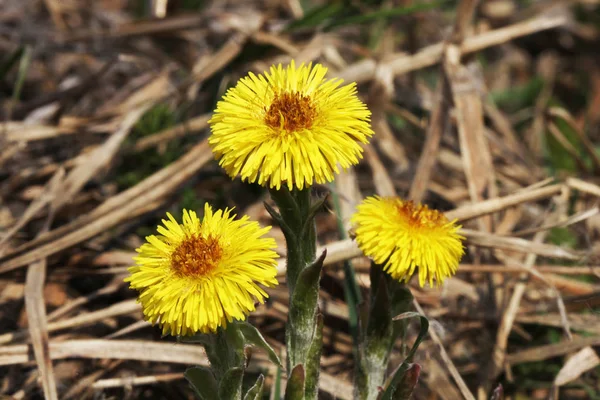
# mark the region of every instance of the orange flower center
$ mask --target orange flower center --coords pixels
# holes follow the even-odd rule
[[[297,92],[289,93],[276,94],[271,104],[266,112],[265,119],[265,123],[270,127],[283,130],[289,132],[293,132],[302,129],[307,129],[311,128],[316,115],[316,109],[310,97],[301,94]]]
[[[400,217],[407,221],[410,227],[419,229],[420,228],[438,228],[444,226],[449,222],[445,215],[437,210],[431,210],[425,205],[420,204],[415,205],[413,201],[407,201],[405,202],[401,202],[397,204],[396,208]]]
[[[175,250],[171,255],[171,267],[179,277],[201,277],[206,275],[216,268],[222,256],[222,249],[216,238],[212,237],[204,238],[195,234],[186,238]]]

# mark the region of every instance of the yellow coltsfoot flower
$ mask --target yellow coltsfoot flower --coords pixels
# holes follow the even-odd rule
[[[210,123],[212,132],[209,142],[219,163],[232,178],[240,175],[241,179],[278,189],[285,184],[290,190],[295,187],[301,190],[313,184],[331,182],[339,171],[337,164],[345,168],[358,163],[363,151],[359,143],[366,143],[373,132],[370,127],[370,112],[357,96],[355,83],[340,87],[342,79],[324,79],[327,69],[321,65],[303,64],[297,67],[293,61],[285,68],[281,65],[271,67],[270,71],[258,76],[250,73],[229,90],[218,104]]]
[[[248,313],[255,310],[255,300],[261,303],[269,296],[258,284],[270,287],[277,285],[276,274],[276,254],[273,250],[276,246],[275,239],[262,237],[271,227],[261,228],[257,222],[251,222],[247,216],[236,220],[230,209],[213,211],[206,203],[202,222],[193,211],[183,210],[183,224],[179,224],[168,212],[168,220],[163,220],[163,225],[156,228],[159,234],[146,237],[147,242],[137,249],[136,265],[129,268],[130,276],[124,280],[130,283],[130,288],[140,291],[139,298],[146,319],[153,324],[160,324],[163,334],[178,335],[191,335],[197,332],[210,333],[234,320],[244,320]]]
[[[385,271],[395,279],[408,282],[418,266],[419,283],[422,287],[427,281],[431,285],[442,282],[446,278],[456,273],[460,260],[465,252],[461,241],[465,239],[458,232],[461,227],[448,219],[439,211],[429,209],[426,205],[416,204],[393,197],[382,197],[375,196],[366,198],[358,207],[352,218],[356,234],[356,240],[360,249],[376,263],[382,265]]]

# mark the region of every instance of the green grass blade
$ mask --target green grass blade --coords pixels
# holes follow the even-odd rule
[[[14,88],[12,97],[14,104],[20,99],[21,93],[25,80],[27,73],[31,60],[31,53],[32,55],[31,47],[27,46],[24,49],[20,59],[18,73],[16,82]]]
[[[341,3],[334,3],[332,4],[326,4],[322,6],[314,8],[306,13],[303,18],[292,22],[286,27],[286,31],[290,32],[296,30],[310,28],[323,24],[329,19],[334,17],[345,9]]]
[[[22,56],[25,50],[24,46],[20,46],[14,51],[5,58],[0,64],[0,81],[3,80],[6,75],[12,68],[16,63]]]
[[[426,11],[437,8],[447,3],[447,0],[435,1],[437,2],[416,4],[404,7],[398,7],[390,9],[384,9],[365,14],[352,16],[338,19],[330,24],[325,28],[328,30],[347,25],[361,24],[383,19],[394,17],[407,15],[418,12]]]

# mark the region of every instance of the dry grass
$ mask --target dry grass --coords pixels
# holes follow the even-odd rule
[[[369,194],[400,195],[438,207],[463,224],[469,250],[457,275],[439,290],[412,286],[416,308],[433,322],[430,336],[417,353],[424,370],[415,399],[486,399],[501,382],[507,398],[600,398],[600,313],[599,216],[600,177],[600,2],[596,0],[522,2],[510,0],[444,2],[414,1],[331,2],[271,1],[230,2],[115,0],[96,1],[6,0],[0,4],[0,364],[0,394],[15,399],[98,398],[192,398],[182,374],[186,366],[207,362],[200,347],[160,338],[156,330],[143,321],[133,293],[122,283],[134,250],[167,209],[179,215],[182,206],[196,208],[204,201],[234,207],[266,224],[272,223],[262,206],[266,191],[230,180],[216,166],[206,140],[209,115],[223,92],[249,70],[260,72],[272,64],[292,60],[322,62],[333,75],[359,83],[360,94],[372,110],[375,135],[360,166],[343,173],[333,185],[315,190],[332,192],[327,211],[318,216],[320,244],[328,248],[321,304],[326,324],[321,386],[323,398],[352,398],[352,335],[359,293],[343,293],[352,278],[364,296],[369,287],[367,263],[348,235],[350,214],[361,198]],[[282,349],[288,291],[279,286],[252,317],[276,349]],[[252,357],[251,372],[264,371],[270,388],[276,373],[261,353]],[[284,237],[276,227],[273,232],[283,255]],[[279,260],[282,281],[286,260]],[[322,6],[320,15],[305,11]],[[392,361],[401,359],[400,346]]]

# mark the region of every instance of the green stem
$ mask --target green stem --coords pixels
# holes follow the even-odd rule
[[[217,381],[221,381],[223,377],[230,369],[242,366],[244,365],[244,339],[240,332],[236,323],[229,323],[226,328],[219,328],[216,333],[204,335],[207,339],[203,344]]]
[[[405,285],[394,280],[382,270],[381,266],[373,263],[370,270],[371,288],[369,299],[369,310],[368,321],[362,333],[356,372],[355,377],[355,398],[362,400],[376,400],[380,394],[380,389],[384,384],[386,371],[390,355],[395,341],[399,336],[403,336],[406,326],[404,321],[393,322],[392,318],[410,308],[412,296],[409,289]]]
[[[290,298],[289,318],[286,330],[287,364],[288,378],[297,365],[303,365],[303,375],[298,372],[294,376],[294,384],[296,388],[287,392],[289,396],[297,392],[297,387],[301,376],[304,389],[303,399],[316,399],[318,391],[319,356],[322,345],[321,326],[318,322],[318,295],[320,275],[324,256],[316,258],[316,228],[314,216],[323,202],[311,203],[310,188],[302,190],[289,190],[285,187],[278,190],[270,190],[271,196],[279,208],[279,214],[267,207],[272,216],[281,226],[286,239],[287,249],[287,264],[286,275]]]
[[[216,398],[223,400],[242,400],[242,384],[246,361],[244,352],[245,340],[238,324],[234,322],[229,324],[224,328],[219,328],[215,334],[199,334],[185,341],[201,343],[204,347],[210,363],[210,369],[203,367],[193,368],[186,372],[186,377],[201,400]]]

